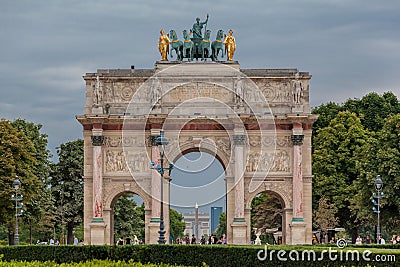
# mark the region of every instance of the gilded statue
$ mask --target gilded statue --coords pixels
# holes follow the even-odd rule
[[[218,57],[220,53],[222,58],[226,57],[226,61],[232,61],[236,48],[236,43],[235,38],[233,35],[233,30],[229,30],[229,34],[225,34],[221,29],[217,31],[215,40],[211,42],[212,31],[207,30],[207,25],[209,17],[207,13],[205,20],[202,22],[198,16],[195,22],[190,30],[183,30],[183,39],[179,40],[176,31],[172,29],[166,35],[163,30],[160,31],[161,35],[159,39],[158,47],[162,58],[161,61],[168,61],[167,56],[169,53],[171,58],[173,57],[173,51],[175,51],[177,62],[186,59],[191,62],[193,59],[205,61],[209,58],[213,61],[218,61]]]
[[[159,39],[158,45],[159,51],[161,55],[161,61],[168,61],[167,56],[167,55],[169,52],[169,48],[170,40],[168,34],[165,34],[163,29],[161,29],[160,32],[161,35]]]
[[[225,52],[227,56],[227,60],[230,61],[234,60],[233,59],[233,56],[236,49],[236,44],[235,39],[233,35],[233,31],[231,28],[229,31],[229,35],[225,35],[224,46],[225,44]]]

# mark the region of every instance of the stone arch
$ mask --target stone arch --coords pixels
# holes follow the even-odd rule
[[[193,142],[189,142],[181,146],[182,150],[174,153],[171,158],[175,162],[182,156],[191,152],[204,152],[214,156],[221,164],[226,172],[227,168],[229,165],[229,159],[226,154],[221,151],[217,149],[216,153],[209,148],[202,146],[204,147],[193,146]]]
[[[106,244],[114,244],[114,205],[118,198],[124,194],[131,193],[136,194],[141,197],[144,202],[145,210],[145,221],[149,220],[147,219],[148,215],[146,211],[151,210],[151,197],[147,194],[133,181],[125,181],[114,182],[110,182],[105,184],[104,189],[104,198],[103,202],[104,208],[104,212],[103,217],[105,222],[108,226],[105,230]],[[148,236],[148,231],[145,225],[145,238],[147,242]]]
[[[247,219],[250,223],[251,219],[251,204],[253,200],[258,194],[263,193],[267,193],[272,194],[278,198],[281,203],[282,209],[282,228],[281,239],[284,244],[290,243],[291,237],[291,223],[290,225],[292,214],[292,196],[290,192],[290,189],[293,185],[287,181],[264,181],[255,191],[249,194],[247,199],[245,202],[245,208],[248,212],[247,215]],[[249,224],[247,230],[248,228],[249,235],[252,230]]]
[[[122,195],[128,193],[132,193],[136,194],[141,197],[144,202],[145,206],[145,209],[149,209],[151,206],[151,197],[146,193],[134,182],[120,182],[118,183],[110,183],[105,185],[104,196],[104,207],[105,209],[109,209],[113,208],[114,205],[116,200]]]
[[[291,188],[291,184],[289,184],[286,182],[270,182],[264,181],[263,184],[258,187],[254,192],[250,193],[249,193],[247,201],[245,203],[245,208],[247,209],[251,209],[251,204],[254,197],[261,193],[267,192],[271,193],[275,195],[281,200],[283,209],[291,209],[292,207],[292,198],[291,194],[289,190]]]

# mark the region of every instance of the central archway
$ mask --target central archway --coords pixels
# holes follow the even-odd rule
[[[170,195],[170,208],[174,209],[183,214],[185,225],[185,229],[183,234],[190,237],[194,234],[198,242],[203,235],[207,239],[218,227],[220,236],[222,233],[226,235],[226,219],[223,225],[215,224],[219,222],[220,216],[222,212],[226,213],[226,191],[225,168],[217,156],[203,150],[195,149],[188,149],[181,154],[183,155],[175,161],[175,167],[171,174]],[[214,212],[211,210],[217,210],[221,212]],[[175,241],[177,237],[173,236]]]

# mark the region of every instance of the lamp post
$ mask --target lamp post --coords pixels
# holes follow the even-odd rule
[[[160,223],[159,238],[158,243],[161,244],[165,244],[166,240],[165,239],[164,220],[163,211],[163,192],[164,174],[165,170],[169,170],[169,176],[173,168],[173,164],[169,162],[169,166],[168,168],[164,168],[164,164],[165,146],[169,143],[168,138],[164,136],[164,131],[162,130],[160,131],[160,135],[161,136],[157,137],[156,142],[159,148],[160,158],[160,162],[156,167],[154,162],[150,162],[151,168],[151,169],[155,170],[160,173],[161,177],[161,190],[160,201],[161,205],[160,216]]]
[[[16,178],[13,182],[12,184],[13,188],[15,191],[15,195],[12,195],[11,200],[14,201],[15,201],[15,219],[16,225],[15,230],[14,241],[14,245],[19,245],[19,237],[18,220],[18,216],[22,215],[22,209],[20,213],[17,211],[22,208],[23,204],[22,202],[18,204],[18,201],[22,201],[23,196],[19,194],[21,183],[17,175]]]
[[[378,175],[374,183],[374,187],[376,191],[376,193],[373,193],[373,195],[374,201],[373,199],[372,201],[374,205],[373,210],[376,214],[377,212],[377,227],[376,240],[377,244],[379,242],[379,238],[381,234],[380,223],[380,199],[385,196],[383,192],[381,192],[383,185],[383,183],[380,175]],[[377,200],[376,202],[375,200],[376,198]]]

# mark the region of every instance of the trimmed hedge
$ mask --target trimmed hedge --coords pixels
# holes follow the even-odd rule
[[[172,265],[166,264],[144,264],[136,262],[131,261],[127,262],[119,261],[117,262],[105,260],[94,260],[89,262],[71,263],[62,263],[60,264],[53,262],[48,261],[44,262],[36,261],[30,262],[22,261],[24,262],[18,261],[4,262],[0,260],[0,267],[58,267],[82,267],[86,266],[97,267],[173,267]],[[175,265],[174,265],[174,267],[180,267]]]
[[[384,262],[366,261],[362,259],[362,249],[360,249],[360,261],[354,260],[345,261],[344,254],[349,250],[355,250],[355,248],[341,250],[337,248],[331,248],[316,246],[268,246],[267,250],[266,259],[262,261],[258,259],[257,254],[264,256],[264,246],[207,245],[203,246],[199,245],[141,245],[137,246],[28,246],[0,247],[0,254],[4,254],[3,261],[9,261],[14,260],[31,262],[36,260],[42,262],[49,261],[53,261],[57,263],[84,262],[95,259],[116,261],[150,263],[157,264],[162,263],[174,265],[195,266],[202,266],[206,264],[209,266],[305,266],[309,267],[316,266],[369,266],[399,266],[400,256],[395,250],[380,251],[378,252],[386,257],[395,253],[397,261]],[[321,255],[322,251],[330,249],[336,250],[338,255],[338,260],[334,261],[330,260],[327,253]],[[313,250],[316,256],[316,260],[305,258],[306,260],[301,259],[302,251]],[[289,256],[295,250],[300,256],[298,261],[291,260]],[[283,261],[278,258],[278,253],[281,249],[281,257],[286,257],[287,261]],[[339,253],[343,253],[343,258],[341,261]],[[373,260],[374,253],[369,256]],[[291,256],[296,257],[295,252]]]

